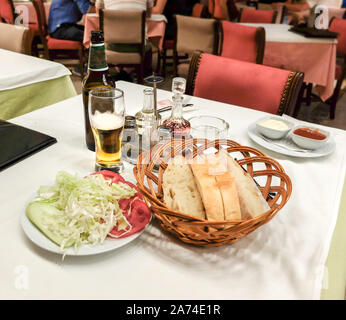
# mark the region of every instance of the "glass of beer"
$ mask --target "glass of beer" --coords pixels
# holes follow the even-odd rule
[[[96,160],[95,171],[106,170],[110,170],[118,173],[122,172],[123,167],[121,151],[122,147],[122,138],[124,127],[125,113],[124,94],[122,90],[108,87],[102,87],[90,91],[89,96],[89,118],[95,142]]]

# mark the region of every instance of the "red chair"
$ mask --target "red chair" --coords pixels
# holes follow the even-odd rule
[[[79,60],[79,66],[81,70],[81,77],[84,78],[84,49],[82,44],[78,41],[56,39],[49,36],[48,33],[48,29],[46,19],[44,4],[42,0],[32,0],[36,12],[39,29],[41,40],[43,44],[44,50],[44,55],[46,59],[52,59],[50,60],[59,59],[66,59],[70,60],[74,58]]]
[[[271,10],[258,10],[242,8],[241,10],[240,8],[240,15],[239,22],[246,23],[275,23],[277,14],[277,11]]]
[[[210,0],[209,3],[209,12],[213,18],[220,20],[229,20],[233,21],[234,20],[238,17],[239,13],[239,12],[234,2],[234,0]]]
[[[192,11],[192,15],[193,17],[204,18],[208,18],[210,17],[207,6],[204,5],[200,3],[196,3],[193,7]]]
[[[0,22],[8,23],[10,24],[14,24],[16,16],[15,11],[15,9],[12,0],[0,0]]]
[[[223,21],[219,24],[221,37],[220,42],[220,48],[219,55],[223,57],[261,64],[263,63],[263,59],[265,46],[265,32],[264,28],[260,27],[245,26],[240,24],[227,21]]]
[[[292,114],[303,79],[303,73],[289,71],[256,64],[203,53],[195,53],[191,61],[188,77],[186,93],[192,95],[203,98],[240,106],[280,115],[284,113]]]

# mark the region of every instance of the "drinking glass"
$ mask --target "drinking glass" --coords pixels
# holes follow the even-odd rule
[[[197,116],[188,119],[191,125],[191,136],[194,138],[204,138],[210,140],[221,139],[225,139],[228,137],[229,127],[229,123],[224,120],[220,118],[212,116],[203,115]]]
[[[124,129],[125,115],[125,111],[124,94],[122,90],[105,87],[91,90],[89,94],[89,118],[95,142],[96,160],[95,171],[108,170],[119,173],[123,171],[122,154],[122,138]]]

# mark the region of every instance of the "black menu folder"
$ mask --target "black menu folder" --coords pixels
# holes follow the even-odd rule
[[[6,121],[0,120],[0,171],[5,169],[16,163],[21,161],[39,151],[57,142],[55,138],[39,132],[11,123]]]

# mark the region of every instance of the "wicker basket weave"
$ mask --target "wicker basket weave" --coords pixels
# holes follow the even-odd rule
[[[265,155],[260,151],[251,147],[242,146],[232,140],[219,140],[192,139],[188,140],[171,140],[165,144],[157,145],[147,153],[140,154],[134,172],[137,181],[137,185],[155,216],[160,222],[163,229],[173,234],[182,241],[199,246],[210,247],[233,243],[250,233],[273,218],[289,199],[292,191],[292,185],[290,180],[279,163]],[[237,161],[255,180],[264,180],[264,184],[258,183],[260,191],[271,209],[253,219],[243,220],[211,221],[199,219],[190,215],[168,209],[163,201],[162,178],[169,159],[188,150],[186,157],[192,157],[205,152],[213,153],[222,148],[226,149]],[[256,170],[260,165],[261,169]]]

